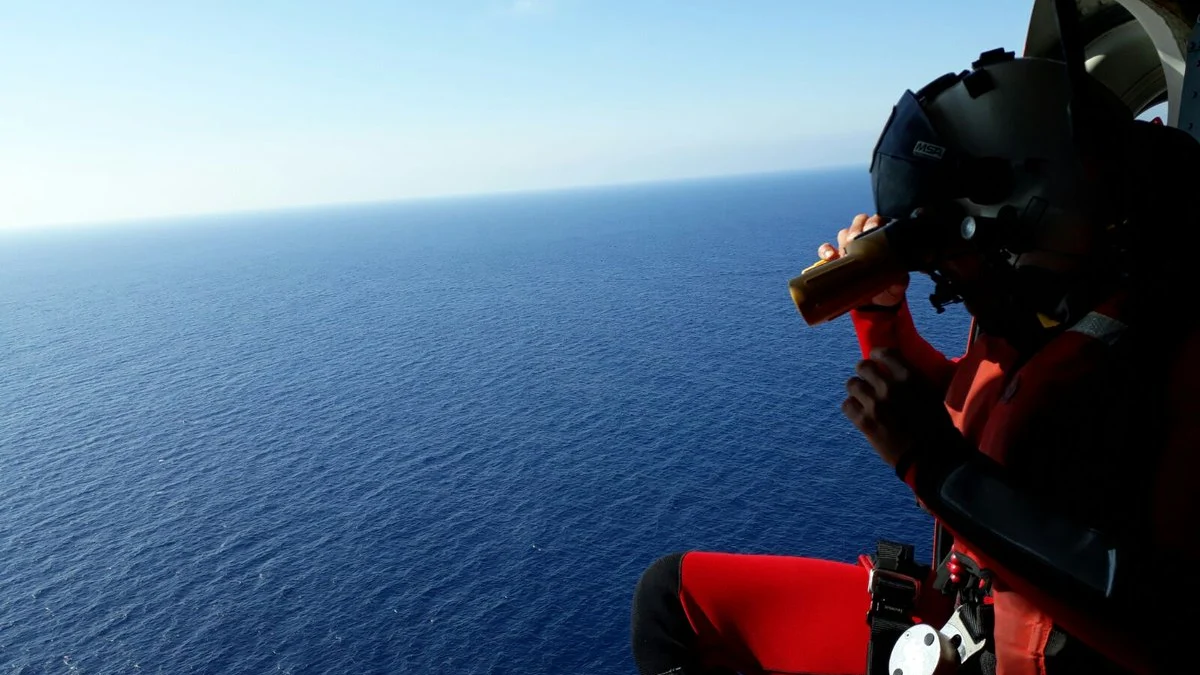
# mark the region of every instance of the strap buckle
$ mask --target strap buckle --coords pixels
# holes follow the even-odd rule
[[[917,579],[895,571],[882,569],[876,566],[869,571],[868,580],[868,588],[871,598],[867,619],[869,623],[873,617],[880,616],[900,621],[908,621],[915,606],[920,590],[920,583]]]
[[[960,605],[954,612],[951,618],[940,631],[944,635],[949,638],[950,644],[958,654],[960,665],[967,662],[986,647],[987,641],[987,635],[976,635],[979,630],[966,616],[967,607]]]

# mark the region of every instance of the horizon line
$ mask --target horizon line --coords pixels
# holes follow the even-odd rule
[[[786,169],[753,170],[728,173],[686,175],[682,176],[540,187],[486,190],[475,192],[453,192],[359,200],[303,203],[283,205],[180,212],[89,220],[50,221],[0,225],[0,234],[61,229],[79,229],[109,226],[148,224],[165,221],[224,217],[331,208],[341,208],[456,199],[542,194],[594,189],[628,187],[700,181],[840,170],[864,167],[863,161]]]

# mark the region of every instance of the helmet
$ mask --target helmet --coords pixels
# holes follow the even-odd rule
[[[1133,119],[1130,111],[1110,90],[1088,76],[1088,91],[1073,95],[1066,64],[1041,58],[1014,58],[1012,51],[994,50],[983,53],[971,71],[944,75],[915,93],[907,91],[895,106],[874,150],[870,171],[877,212],[889,218],[906,218],[916,209],[956,204],[959,217],[966,216],[961,234],[966,239],[986,234],[992,245],[1013,252],[1035,247],[1063,219],[1080,220],[1102,207],[1096,198],[1113,193],[1100,185],[1109,172],[1093,159],[1104,154],[1096,144],[1121,138]],[[1091,148],[1081,147],[1081,132],[1085,121]]]
[[[936,285],[930,299],[936,308],[962,300],[985,331],[1020,342],[1040,340],[1047,327],[1070,325],[1116,284],[1135,279],[1153,295],[1169,298],[1174,270],[1187,271],[1191,265],[1163,265],[1162,255],[1144,256],[1146,238],[1138,227],[1190,218],[1200,226],[1200,215],[1191,206],[1192,187],[1200,178],[1200,144],[1178,129],[1136,121],[1120,99],[1095,79],[1056,60],[1014,57],[1014,53],[995,49],[981,55],[969,71],[943,75],[916,92],[906,91],[894,108],[873,151],[870,173],[877,213],[893,221],[847,244],[845,256],[813,265],[789,283],[794,302],[810,325],[826,321],[865,303],[910,270],[929,273]]]

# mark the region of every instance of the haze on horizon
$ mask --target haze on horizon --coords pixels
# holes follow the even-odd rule
[[[959,3],[943,0],[913,5],[876,0],[856,2],[642,3],[619,0],[454,0],[434,3],[393,3],[376,0],[292,3],[270,0],[259,3],[216,1],[189,8],[166,3],[25,3],[0,9],[5,38],[0,44],[0,106],[0,229],[202,213],[632,182],[865,163],[890,107],[905,89],[919,87],[941,73],[965,68],[985,48],[1022,49],[1030,2]]]

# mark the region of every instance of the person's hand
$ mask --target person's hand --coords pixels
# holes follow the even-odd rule
[[[818,257],[822,260],[834,260],[846,254],[846,246],[851,240],[884,224],[884,220],[878,215],[868,217],[865,213],[854,217],[850,226],[841,230],[837,234],[837,248],[829,243],[822,244],[818,249]],[[885,307],[894,307],[900,304],[904,299],[907,281],[896,284],[871,299],[872,304]]]
[[[951,440],[961,439],[961,433],[954,427],[940,395],[893,350],[876,349],[871,352],[871,358],[860,362],[855,369],[856,375],[848,380],[846,387],[849,395],[842,405],[843,414],[860,430],[883,460],[892,468],[905,456],[912,452],[934,450]]]

